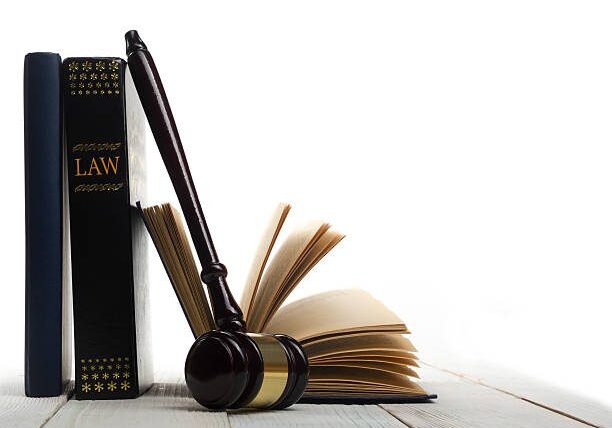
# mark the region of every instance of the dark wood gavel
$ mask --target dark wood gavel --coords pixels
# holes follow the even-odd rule
[[[129,69],[156,142],[176,193],[202,268],[201,279],[207,285],[213,313],[218,329],[207,332],[196,339],[187,356],[185,366],[185,376],[187,384],[195,399],[205,407],[217,409],[247,407],[278,409],[292,405],[302,396],[308,381],[308,360],[298,341],[286,335],[251,334],[245,331],[246,326],[241,309],[234,299],[226,281],[227,269],[219,260],[199,201],[179,135],[163,86],[152,57],[136,31],[132,30],[125,34]]]

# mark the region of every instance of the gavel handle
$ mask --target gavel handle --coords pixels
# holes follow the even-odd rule
[[[245,327],[242,311],[234,299],[226,281],[227,269],[219,261],[197,194],[179,135],[163,85],[152,57],[137,32],[132,30],[125,34],[129,69],[154,137],[176,193],[202,267],[201,278],[208,288],[216,324],[221,330],[243,331]]]

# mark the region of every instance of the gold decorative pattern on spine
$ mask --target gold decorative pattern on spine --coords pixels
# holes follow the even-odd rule
[[[89,394],[93,399],[102,392],[113,393],[126,392],[132,388],[132,384],[129,379],[131,375],[129,370],[131,366],[129,357],[93,357],[89,358],[81,358],[77,364],[76,388],[82,393]],[[117,366],[126,369],[123,373],[123,379],[120,379],[121,375],[115,369],[114,361],[117,361]]]
[[[119,73],[120,65],[120,60],[96,60],[95,63],[89,60],[72,60],[68,65],[69,72],[67,76],[69,91],[70,96],[85,96],[98,95],[102,96],[117,95],[121,93],[120,77]]]
[[[256,343],[261,352],[264,363],[264,375],[261,387],[254,399],[245,406],[249,407],[264,408],[269,407],[277,402],[280,398],[286,387],[288,376],[288,360],[284,349],[280,342],[272,336],[250,333],[247,335],[252,338]]]

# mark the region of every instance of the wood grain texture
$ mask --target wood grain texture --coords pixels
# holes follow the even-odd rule
[[[0,384],[0,427],[99,427],[121,428],[126,427],[179,427],[184,428],[208,426],[229,427],[260,427],[311,426],[332,427],[401,427],[405,425],[415,428],[494,428],[498,427],[539,428],[586,428],[593,426],[516,396],[430,366],[425,366],[420,371],[424,386],[429,392],[438,394],[439,398],[432,403],[370,406],[358,405],[297,405],[282,411],[262,411],[240,410],[227,412],[209,412],[194,402],[180,374],[157,376],[164,381],[156,383],[145,395],[133,400],[93,401],[66,400],[71,391],[59,397],[38,399],[26,398],[23,392],[23,376]],[[598,409],[597,405],[577,397],[572,398],[583,409]],[[561,400],[554,395],[559,391],[550,388],[548,392],[550,400]],[[543,395],[544,385],[533,384],[532,389]],[[514,379],[513,387],[521,387],[526,380]],[[607,412],[599,414],[601,422],[611,414]],[[571,396],[564,395],[567,405]]]
[[[579,396],[570,392],[531,378],[527,376],[508,369],[480,362],[459,358],[451,358],[441,355],[427,357],[425,362],[435,367],[480,384],[502,391],[556,412],[566,415],[591,426],[612,428],[612,408],[605,404],[589,398]]]
[[[25,396],[23,375],[19,376],[3,376],[3,380],[0,384],[0,427],[21,428],[39,427],[49,420],[67,401],[72,392],[73,384],[71,383],[66,387],[65,392],[61,396],[45,398],[29,398]]]
[[[45,426],[51,428],[77,427],[82,428],[109,427],[117,428],[126,427],[178,427],[182,428],[193,427],[229,427],[229,421],[225,412],[209,412],[197,404],[190,395],[184,382],[178,382],[156,383],[142,396],[136,399],[126,400],[92,401],[83,401],[71,400],[63,406]]]
[[[434,404],[380,405],[410,427],[417,428],[490,428],[502,427],[525,428],[542,428],[546,427],[565,428],[589,428],[585,424],[527,402],[515,397],[438,370],[430,368],[423,368],[422,375],[425,389],[431,392],[437,393],[439,397]]]
[[[404,427],[405,425],[382,408],[374,405],[329,405],[297,404],[288,409],[279,411],[243,411],[229,412],[229,418],[232,427],[260,427],[264,428],[275,427],[301,426],[324,427]]]

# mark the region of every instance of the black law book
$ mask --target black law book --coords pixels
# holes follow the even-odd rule
[[[65,133],[68,161],[75,354],[75,393],[77,399],[115,399],[136,397],[150,386],[152,378],[148,326],[146,243],[144,226],[132,203],[144,197],[145,171],[144,116],[125,62],[118,58],[79,58],[64,59],[62,72]]]
[[[67,201],[63,191],[65,180],[62,143],[60,81],[61,58],[57,53],[37,52],[26,55],[24,62],[24,143],[25,197],[25,303],[25,394],[31,397],[59,396],[71,374],[70,367],[71,359],[69,301],[70,293],[66,232],[63,214]]]

